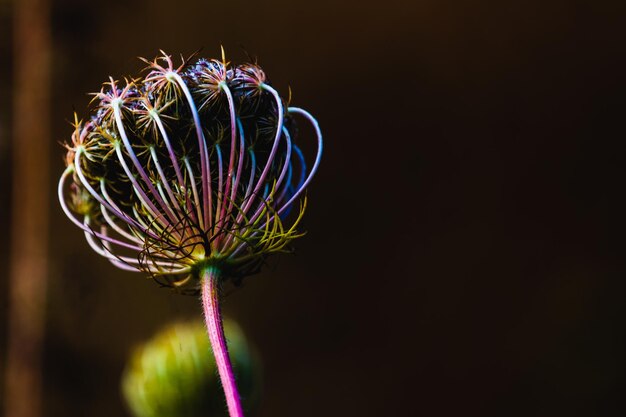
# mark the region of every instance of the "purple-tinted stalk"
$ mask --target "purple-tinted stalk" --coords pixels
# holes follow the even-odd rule
[[[201,277],[202,283],[202,302],[207,330],[218,371],[225,395],[228,409],[230,417],[243,417],[243,412],[228,351],[224,334],[219,301],[219,270],[209,267],[204,272]]]

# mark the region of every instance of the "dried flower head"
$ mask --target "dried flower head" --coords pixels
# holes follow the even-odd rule
[[[222,60],[199,59],[194,64],[184,59],[177,67],[170,56],[164,53],[152,61],[143,60],[149,65],[145,76],[120,82],[111,78],[93,98],[94,109],[87,123],[75,118],[73,134],[67,148],[66,167],[57,189],[63,210],[76,225],[84,230],[87,241],[94,250],[122,269],[149,273],[162,283],[188,292],[198,291],[200,272],[212,267],[220,271],[220,276],[236,282],[259,269],[267,255],[285,250],[290,242],[301,235],[297,228],[306,205],[303,192],[317,170],[322,150],[321,133],[315,119],[306,110],[285,106],[277,91],[270,86],[262,69],[256,64],[230,65],[222,54]],[[311,170],[307,169],[304,155],[295,142],[295,114],[309,122],[317,135],[318,148]],[[296,206],[296,213],[288,216],[291,206]]]

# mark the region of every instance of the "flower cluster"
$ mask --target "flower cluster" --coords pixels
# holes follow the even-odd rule
[[[148,63],[145,76],[120,82],[111,78],[94,97],[95,108],[86,123],[75,118],[74,132],[67,147],[66,168],[59,182],[58,192],[63,211],[83,231],[91,248],[121,269],[148,272],[163,284],[191,292],[197,291],[200,271],[209,267],[219,269],[222,276],[237,281],[259,269],[267,255],[286,250],[290,241],[301,235],[297,229],[306,205],[303,193],[316,171],[320,161],[322,146],[321,132],[315,119],[303,109],[286,106],[276,90],[270,86],[262,69],[256,64],[232,65],[224,59],[200,59],[193,63],[186,59],[177,68],[169,55],[163,54]],[[311,168],[307,169],[303,153],[295,142],[295,115],[302,117],[311,125],[317,136],[317,152]],[[293,205],[298,209],[288,215]]]

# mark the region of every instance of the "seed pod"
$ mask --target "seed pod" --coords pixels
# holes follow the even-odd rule
[[[197,293],[201,272],[210,267],[220,271],[220,279],[236,282],[259,270],[268,255],[289,250],[289,244],[302,234],[297,228],[306,207],[305,189],[316,172],[321,156],[321,134],[316,120],[305,110],[286,106],[277,91],[270,86],[262,69],[256,64],[231,65],[223,56],[221,60],[201,59],[192,64],[184,60],[177,68],[170,57],[164,53],[148,63],[146,75],[121,82],[111,78],[94,97],[92,114],[87,122],[75,120],[75,131],[67,148],[66,169],[59,183],[59,198],[66,215],[83,230],[90,247],[121,269],[147,272],[162,284],[184,292]],[[304,155],[295,141],[295,115],[307,120],[317,135],[318,147],[311,169],[307,169]],[[297,213],[288,215],[294,205]]]

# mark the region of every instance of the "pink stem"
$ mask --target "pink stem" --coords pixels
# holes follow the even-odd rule
[[[208,334],[225,395],[230,417],[243,417],[243,412],[228,352],[224,335],[219,303],[219,274],[217,270],[212,268],[207,268],[203,274],[202,279],[202,300]]]

